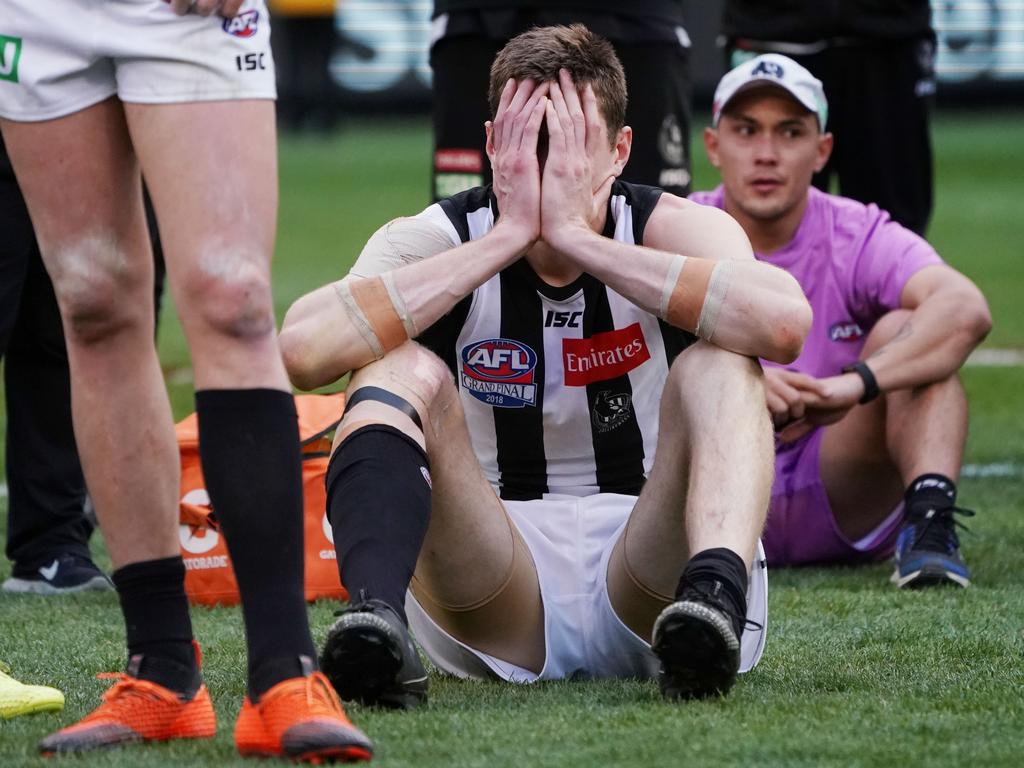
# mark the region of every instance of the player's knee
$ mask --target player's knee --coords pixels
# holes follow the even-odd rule
[[[430,409],[438,406],[457,393],[452,375],[448,367],[437,355],[413,341],[409,341],[387,353],[383,358],[363,368],[353,376],[353,383],[378,385],[391,390],[395,385],[405,389]]]
[[[213,259],[202,261],[186,276],[183,293],[186,297],[183,312],[185,322],[191,325],[198,325],[204,334],[215,334],[243,341],[260,340],[273,333],[275,325],[273,313],[269,275],[267,270],[247,260],[225,258],[223,262]]]
[[[152,272],[148,262],[143,259],[134,259],[122,249],[114,238],[96,236],[54,249],[48,257],[51,277],[65,323],[68,342],[72,344],[89,345],[103,341],[124,331],[152,324]]]
[[[690,397],[696,392],[707,391],[712,392],[726,388],[730,390],[745,389],[762,389],[760,364],[752,358],[725,350],[709,343],[701,341],[696,343],[676,358],[671,367],[666,387]]]

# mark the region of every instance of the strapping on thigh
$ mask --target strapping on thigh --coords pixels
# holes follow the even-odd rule
[[[471,604],[454,605],[434,596],[422,579],[414,575],[410,588],[412,594],[435,623],[451,636],[475,649],[538,672],[544,660],[543,611],[535,565],[525,542],[510,523],[512,538],[512,560],[506,576],[494,591]]]
[[[614,555],[610,560],[607,576],[609,598],[616,613],[622,622],[639,636],[648,639],[655,618],[675,598],[647,584],[634,572],[626,556],[625,531],[617,543]]]

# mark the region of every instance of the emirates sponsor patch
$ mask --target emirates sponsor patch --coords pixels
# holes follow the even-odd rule
[[[639,321],[625,328],[597,334],[585,339],[563,339],[562,348],[566,386],[585,386],[590,383],[612,379],[624,375],[642,364],[651,358]]]

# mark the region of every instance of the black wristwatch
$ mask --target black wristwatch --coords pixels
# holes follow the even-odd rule
[[[864,393],[858,403],[865,404],[870,402],[877,398],[881,392],[876,379],[873,373],[864,361],[858,361],[842,368],[842,373],[848,373],[852,372],[858,374],[862,380],[864,385]]]

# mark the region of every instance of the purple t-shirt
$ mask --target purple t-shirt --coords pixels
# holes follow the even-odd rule
[[[900,307],[900,297],[906,282],[923,267],[944,263],[933,248],[921,237],[891,220],[888,214],[873,204],[868,205],[810,188],[807,208],[793,239],[787,245],[771,254],[755,253],[757,259],[784,269],[795,277],[808,298],[813,310],[813,323],[801,354],[795,362],[784,367],[820,378],[840,374],[842,367],[857,361],[867,335],[881,316]],[[723,186],[713,191],[691,193],[689,200],[724,209]]]

